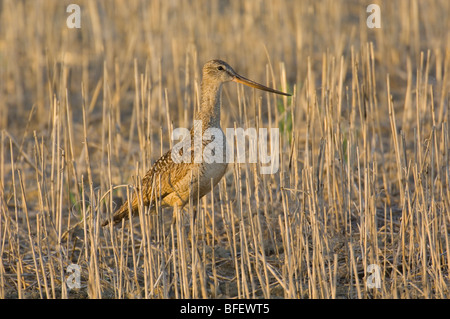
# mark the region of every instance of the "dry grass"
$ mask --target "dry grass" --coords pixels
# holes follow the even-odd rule
[[[450,3],[446,1],[372,1],[381,4],[382,29],[367,29],[366,1],[77,1],[82,11],[81,30],[66,28],[66,7],[71,1],[1,1],[0,7],[0,298],[449,298],[449,244],[450,215],[449,166]],[[197,205],[197,220],[193,221],[192,206],[177,212],[167,209],[156,216],[143,215],[117,229],[98,227],[117,205],[116,197],[125,198],[133,191],[117,185],[134,184],[170,144],[169,133],[175,127],[190,127],[198,102],[201,65],[211,58],[222,58],[247,77],[293,93],[293,98],[281,98],[231,84],[225,85],[222,127],[279,127],[281,131],[281,160],[278,174],[260,175],[257,164],[235,164],[217,187]],[[66,283],[70,263],[81,266],[81,288],[69,290]],[[380,269],[381,288],[367,288],[368,266],[375,263]],[[82,229],[64,237],[66,230],[81,221]],[[179,215],[174,224],[170,223],[172,214]]]

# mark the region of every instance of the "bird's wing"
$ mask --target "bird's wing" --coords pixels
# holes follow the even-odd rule
[[[192,164],[188,163],[175,163],[172,158],[172,150],[169,150],[155,162],[150,170],[146,174],[142,180],[143,196],[147,206],[150,202],[154,202],[155,198],[163,199],[170,194],[177,191],[177,186],[189,173]]]
[[[151,168],[142,179],[142,198],[145,206],[152,206],[155,202],[157,198],[162,200],[170,194],[175,193],[177,194],[181,185],[186,184],[186,179],[190,179],[191,174],[190,173],[193,166],[191,163],[175,163],[172,158],[172,150],[169,150],[155,162]],[[128,218],[129,214],[128,210],[129,205],[127,200],[113,215],[112,221],[115,224],[119,223],[123,218]],[[132,209],[132,215],[137,214],[139,203],[139,197],[134,195],[130,204]],[[110,222],[107,220],[102,225],[104,226]],[[197,175],[193,174],[193,179],[195,179]],[[192,154],[192,149],[187,150]],[[139,193],[139,188],[136,189]],[[182,197],[180,193],[180,198]]]

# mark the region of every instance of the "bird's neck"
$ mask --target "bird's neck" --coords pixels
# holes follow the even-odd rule
[[[203,80],[201,86],[201,99],[200,112],[196,114],[195,119],[197,120],[201,120],[203,129],[210,127],[220,127],[220,117],[221,99],[222,83],[213,83]]]

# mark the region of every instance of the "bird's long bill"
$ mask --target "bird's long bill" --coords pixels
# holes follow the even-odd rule
[[[270,88],[258,83],[248,79],[244,77],[237,74],[233,80],[235,82],[240,83],[246,85],[250,87],[256,88],[262,90],[273,93],[287,96],[291,96],[291,94],[286,93]]]

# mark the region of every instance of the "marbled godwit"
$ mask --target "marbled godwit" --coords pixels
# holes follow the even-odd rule
[[[181,208],[185,206],[191,195],[194,202],[208,193],[220,180],[226,172],[227,165],[226,161],[209,163],[194,161],[194,152],[191,148],[191,163],[174,163],[172,156],[172,150],[170,150],[157,160],[142,180],[142,201],[145,206],[149,206],[151,212],[155,212],[155,199],[159,197],[161,207],[177,206]],[[215,128],[219,129],[225,142],[225,137],[220,125],[221,93],[223,83],[231,81],[244,84],[251,87],[270,92],[287,96],[291,95],[270,88],[245,78],[235,72],[226,62],[219,60],[211,60],[204,65],[202,73],[201,94],[201,108],[195,119],[195,123],[201,123],[202,134],[206,129]],[[126,202],[114,213],[111,221],[116,224],[129,217],[129,206],[133,216],[137,214],[140,200],[137,191],[130,204]],[[195,129],[195,125],[190,131],[192,142]],[[203,140],[201,144],[202,151],[207,143]],[[111,220],[103,222],[103,226],[107,225]]]

